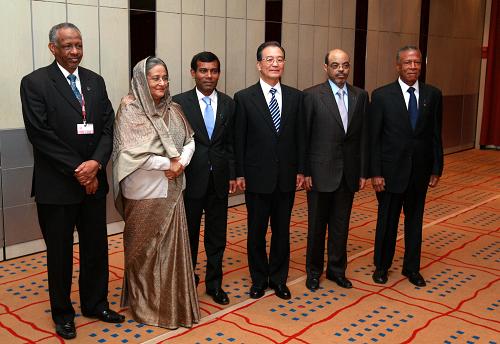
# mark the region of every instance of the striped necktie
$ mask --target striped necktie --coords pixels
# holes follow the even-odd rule
[[[277,100],[275,96],[275,95],[277,91],[274,87],[269,90],[272,95],[271,99],[269,103],[269,108],[272,118],[272,120],[277,132],[279,132],[280,124],[280,111]]]
[[[82,96],[76,85],[76,76],[72,74],[71,74],[66,77],[70,80],[70,85],[73,92],[80,104],[82,104]]]
[[[338,97],[339,97],[338,106],[339,111],[342,121],[345,133],[346,131],[347,133],[348,121],[348,114],[344,101],[344,92],[346,92],[342,89],[339,89],[337,93]]]

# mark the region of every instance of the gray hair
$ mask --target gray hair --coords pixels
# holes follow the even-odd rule
[[[158,65],[162,65],[168,73],[168,69],[164,61],[157,57],[149,57],[146,62],[145,69],[146,75],[154,66]]]
[[[396,61],[399,62],[400,62],[400,56],[402,52],[409,51],[416,51],[420,52],[420,51],[417,46],[411,45],[406,45],[398,49],[396,56]]]
[[[57,45],[58,41],[57,34],[60,29],[72,29],[76,31],[81,35],[81,33],[77,26],[71,23],[67,22],[63,22],[53,26],[50,30],[49,33],[49,42],[54,44]]]

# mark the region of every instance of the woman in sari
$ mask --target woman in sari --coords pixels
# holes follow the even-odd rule
[[[113,152],[113,169],[115,204],[125,221],[124,238],[125,271],[122,295],[122,307],[129,306],[133,318],[140,323],[174,329],[180,326],[190,327],[199,321],[200,316],[193,271],[182,192],[185,184],[183,169],[189,162],[194,151],[193,132],[185,118],[179,105],[171,101],[168,85],[168,73],[165,63],[158,58],[150,57],[141,61],[134,67],[130,94],[123,98],[116,116]]]

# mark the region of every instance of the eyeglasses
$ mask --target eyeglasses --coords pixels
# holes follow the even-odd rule
[[[272,56],[262,57],[261,61],[266,63],[267,65],[271,65],[275,62],[279,65],[280,65],[284,64],[285,60],[285,58],[281,56],[275,57]]]
[[[334,70],[336,70],[340,68],[341,66],[344,69],[349,69],[350,67],[350,63],[347,62],[342,64],[334,63],[333,63],[328,66]]]
[[[159,77],[161,76],[153,76],[148,78],[156,84],[158,84],[162,81],[166,84],[170,83],[169,82],[169,77],[167,76]]]

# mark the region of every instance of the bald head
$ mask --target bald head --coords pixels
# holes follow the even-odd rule
[[[344,51],[340,49],[333,49],[326,54],[324,68],[330,80],[334,83],[341,89],[345,84],[349,75],[350,67],[350,58],[348,54]]]

